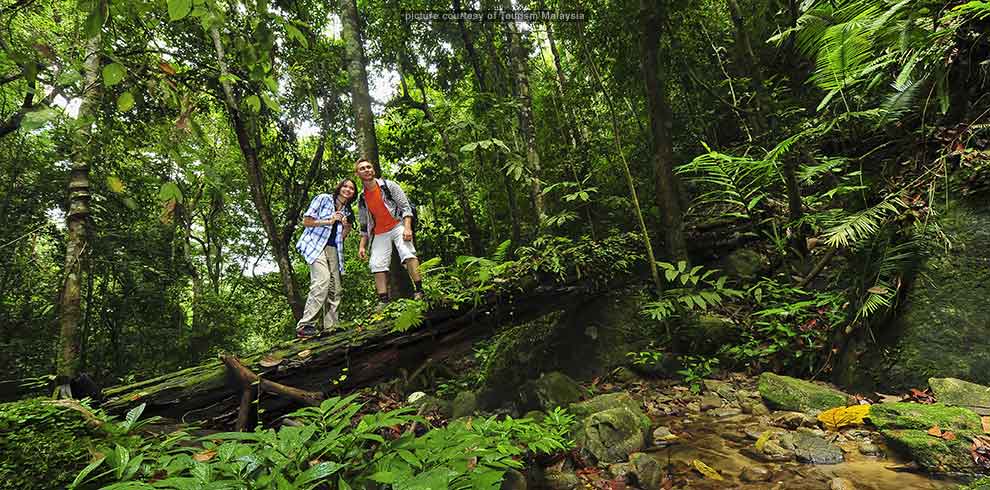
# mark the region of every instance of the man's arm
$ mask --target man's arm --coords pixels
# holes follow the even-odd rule
[[[392,197],[400,213],[402,218],[407,218],[406,224],[409,224],[408,219],[413,216],[412,207],[408,198],[402,189],[400,185],[392,181],[386,181],[386,185],[389,185]]]

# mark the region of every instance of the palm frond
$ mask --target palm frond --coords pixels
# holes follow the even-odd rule
[[[853,243],[873,236],[887,220],[899,213],[899,208],[904,206],[899,197],[894,197],[862,211],[846,216],[824,232],[826,245],[833,247],[846,247]]]

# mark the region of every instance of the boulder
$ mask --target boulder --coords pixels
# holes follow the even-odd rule
[[[871,391],[892,392],[922,387],[930,377],[953,377],[990,385],[990,310],[984,306],[990,293],[990,263],[987,259],[987,252],[990,248],[990,204],[984,199],[977,203],[953,201],[940,209],[939,226],[952,246],[947,249],[943,240],[934,237],[924,242],[923,258],[916,270],[905,279],[908,289],[894,319],[875,325],[873,335],[863,331],[852,340],[837,364],[836,381],[843,385]]]
[[[652,489],[659,488],[663,479],[664,472],[657,460],[645,453],[634,453],[629,455],[629,459],[632,469],[631,473],[639,487],[645,489]]]
[[[640,403],[634,399],[626,392],[618,392],[614,393],[604,394],[581,402],[573,403],[568,407],[568,411],[573,414],[579,421],[593,414],[615,408],[624,408],[637,415],[638,422],[645,434],[649,432],[652,423],[643,411]]]
[[[643,412],[634,411],[626,407],[617,407],[594,413],[583,420],[577,430],[575,438],[577,445],[597,464],[608,464],[620,462],[627,460],[629,454],[640,451],[646,447],[646,437],[642,422]]]
[[[970,410],[958,407],[950,407],[940,404],[925,405],[910,403],[890,403],[872,406],[869,417],[872,423],[878,427],[891,448],[909,457],[927,471],[938,473],[969,473],[977,471],[970,450],[972,436],[983,432],[980,417]],[[955,438],[950,440],[930,435],[927,431],[936,425],[944,432],[953,432]]]
[[[543,487],[549,490],[576,490],[582,488],[581,480],[575,473],[567,471],[552,471],[548,470],[544,476],[543,483]]]
[[[793,433],[794,454],[799,462],[815,464],[837,464],[844,461],[844,457],[841,450],[821,437],[810,433],[800,431]]]
[[[539,379],[529,381],[523,385],[520,395],[523,409],[538,409],[549,411],[557,407],[565,407],[588,395],[588,391],[568,376],[559,372],[551,372],[542,375]]]
[[[846,406],[850,397],[845,393],[824,385],[772,373],[762,373],[758,380],[759,391],[769,408],[776,410],[807,412],[814,413],[841,406]]]
[[[725,269],[728,274],[745,280],[751,280],[758,277],[765,267],[766,261],[762,255],[751,249],[744,248],[735,250],[725,258]]]
[[[451,404],[452,418],[458,418],[472,415],[478,410],[478,403],[476,394],[471,391],[462,391],[456,396]]]
[[[990,415],[990,387],[985,386],[954,378],[930,378],[928,382],[937,401],[942,404],[967,408],[972,410],[981,415]]]

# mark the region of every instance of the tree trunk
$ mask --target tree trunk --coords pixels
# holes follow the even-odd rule
[[[655,4],[651,5],[649,0],[641,0],[642,46],[641,59],[653,138],[653,164],[656,177],[656,199],[661,211],[665,237],[665,243],[669,256],[675,260],[687,260],[687,250],[683,227],[683,219],[679,194],[680,186],[674,173],[673,154],[670,130],[672,123],[672,116],[665,89],[658,74],[658,47],[661,28],[659,5]]]
[[[252,142],[239,107],[239,102],[228,79],[224,76],[220,81],[224,94],[224,99],[238,143],[244,158],[244,163],[253,202],[258,213],[270,244],[279,272],[281,281],[291,310],[296,321],[303,316],[303,301],[298,284],[296,282],[289,252],[289,247],[280,234],[270,207],[264,178],[258,153]],[[223,47],[219,32],[215,26],[210,31],[222,75],[228,74]]]
[[[472,254],[476,256],[482,256],[484,252],[480,235],[470,203],[470,199],[461,169],[458,154],[455,150],[445,130],[437,123],[429,106],[429,102],[425,88],[414,67],[412,75],[414,82],[422,97],[422,102],[419,107],[428,121],[434,124],[441,138],[444,151],[444,160],[447,164],[455,180],[455,192],[463,217],[469,238]]]
[[[536,140],[536,135],[528,75],[527,51],[524,47],[524,41],[514,21],[506,22],[508,44],[510,56],[510,70],[514,79],[517,92],[517,98],[520,105],[519,119],[527,154],[527,160],[531,174],[530,191],[535,213],[535,226],[539,230],[545,215],[543,200],[542,185],[540,179],[542,172],[539,152]],[[512,10],[511,1],[503,0],[503,9]]]
[[[748,32],[745,25],[741,10],[736,0],[726,0],[736,32],[736,50],[739,67],[749,70],[750,87],[754,95],[754,109],[749,115],[748,120],[755,133],[761,134],[767,130],[768,126],[767,117],[774,117],[769,109],[769,99],[765,90],[763,76],[757,59],[754,53]]]
[[[352,109],[355,117],[356,141],[360,156],[371,161],[378,176],[382,175],[379,159],[374,117],[371,106],[371,98],[369,90],[368,81],[360,20],[355,0],[340,0],[340,10],[342,22],[342,34],[347,62],[347,69],[350,80],[352,96]]]
[[[57,360],[56,396],[62,398],[73,398],[70,382],[80,373],[80,334],[82,277],[88,270],[88,241],[91,209],[89,204],[91,196],[89,176],[90,164],[93,159],[91,148],[92,123],[86,119],[98,110],[101,95],[100,71],[102,43],[102,33],[98,33],[87,41],[85,49],[84,74],[85,89],[79,111],[79,121],[84,121],[78,133],[68,184],[69,209],[66,218],[67,235],[66,242],[66,258],[59,307],[60,338],[59,356]]]

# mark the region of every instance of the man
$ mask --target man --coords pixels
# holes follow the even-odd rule
[[[297,323],[297,337],[306,338],[317,335],[318,331],[315,324],[319,311],[324,310],[323,329],[331,329],[339,323],[337,311],[342,299],[342,289],[341,276],[344,271],[343,242],[350,230],[354,217],[351,205],[356,193],[356,186],[351,179],[344,179],[331,194],[321,193],[314,198],[304,215],[303,224],[304,230],[297,244],[297,248],[310,266],[311,283],[303,315]]]
[[[413,244],[413,213],[411,204],[400,186],[393,181],[376,178],[375,168],[369,160],[362,158],[355,163],[355,171],[364,186],[358,200],[358,218],[361,236],[358,254],[363,261],[367,256],[367,243],[371,239],[370,270],[374,274],[376,291],[379,299],[379,310],[388,302],[387,283],[387,275],[390,265],[392,247],[394,246],[414,285],[414,298],[420,300],[424,298],[421,281],[418,269],[419,263]]]

